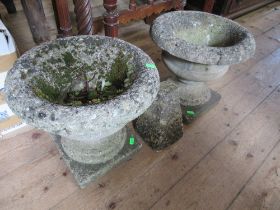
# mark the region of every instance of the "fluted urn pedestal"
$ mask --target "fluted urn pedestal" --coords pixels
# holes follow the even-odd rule
[[[78,36],[61,39],[46,43],[29,51],[20,57],[7,75],[5,86],[6,100],[11,109],[28,124],[48,132],[52,135],[66,163],[69,167],[80,186],[84,187],[90,182],[103,174],[120,162],[128,158],[141,147],[134,133],[126,125],[145,111],[152,103],[156,96],[159,89],[159,75],[152,60],[140,49],[126,42],[116,39],[100,36]]]
[[[211,109],[220,100],[221,96],[216,92],[209,89],[206,82],[220,78],[228,71],[230,65],[242,62],[253,56],[255,49],[255,41],[252,34],[245,28],[234,22],[225,18],[204,12],[188,11],[177,11],[164,14],[158,17],[153,23],[151,29],[151,35],[153,40],[162,50],[162,59],[170,71],[176,75],[175,83],[177,84],[185,122],[189,123],[203,113]]]

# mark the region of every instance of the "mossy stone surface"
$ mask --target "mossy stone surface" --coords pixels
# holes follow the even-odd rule
[[[132,83],[135,77],[135,68],[132,62],[132,55],[122,49],[111,48],[111,49],[104,49],[102,54],[100,43],[94,45],[93,43],[83,50],[85,51],[78,51],[71,48],[70,45],[67,47],[61,46],[57,43],[49,46],[48,49],[42,49],[35,54],[32,63],[35,68],[41,68],[44,70],[39,74],[34,76],[31,81],[31,85],[34,93],[39,97],[54,103],[65,105],[73,106],[94,104],[109,100],[127,90]],[[101,52],[98,57],[93,55],[100,50]],[[90,60],[86,62],[83,58],[86,56]]]
[[[8,72],[5,83],[6,100],[12,111],[28,124],[56,135],[62,136],[69,139],[96,144],[106,137],[115,133],[125,126],[128,122],[140,115],[149,107],[156,96],[159,89],[159,75],[156,68],[150,69],[145,64],[155,65],[149,56],[140,49],[120,39],[101,36],[77,36],[59,39],[45,43],[30,50],[19,58],[12,69]]]

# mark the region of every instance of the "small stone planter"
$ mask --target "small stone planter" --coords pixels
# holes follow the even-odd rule
[[[201,113],[208,110],[219,101],[220,95],[208,88],[205,82],[217,79],[223,76],[228,70],[230,65],[242,62],[253,56],[255,49],[255,41],[252,34],[248,30],[236,23],[228,19],[204,12],[188,11],[177,11],[164,14],[158,17],[153,23],[151,30],[151,36],[155,43],[163,50],[162,55],[162,59],[171,72],[177,76],[176,82],[179,88],[180,100],[184,110],[186,120],[190,121],[196,117]],[[189,116],[186,112],[191,113]]]
[[[156,96],[159,89],[159,77],[158,72],[152,60],[140,49],[122,40],[99,36],[77,36],[52,41],[32,49],[20,57],[8,74],[5,83],[6,100],[11,109],[28,124],[53,134],[55,140],[66,162],[70,168],[79,184],[82,187],[103,174],[119,162],[127,158],[141,146],[134,138],[126,126],[126,124],[142,114],[152,103]]]

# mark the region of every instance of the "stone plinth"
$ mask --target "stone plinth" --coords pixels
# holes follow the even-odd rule
[[[64,160],[67,166],[68,166],[76,181],[81,188],[85,188],[88,184],[97,179],[108,171],[115,167],[120,163],[129,159],[135,153],[140,149],[142,145],[139,140],[140,138],[129,128],[125,127],[126,133],[123,139],[124,143],[121,148],[120,151],[107,161],[101,162],[91,163],[87,163],[79,162],[74,160],[69,156],[69,152],[66,152],[62,144],[61,136],[55,135],[53,137],[58,149]],[[76,151],[79,153],[82,151],[78,149],[72,149],[71,152],[72,153]],[[94,154],[94,147],[93,150],[87,150],[88,154]],[[89,160],[95,160],[93,157]],[[133,142],[132,140],[133,137]]]
[[[147,144],[153,149],[158,150],[163,149],[172,144],[181,138],[183,134],[182,114],[181,112],[179,94],[178,96],[177,86],[173,82],[169,81],[161,82],[160,89],[156,99],[150,107],[146,111],[146,112],[136,119],[133,123],[136,130]]]

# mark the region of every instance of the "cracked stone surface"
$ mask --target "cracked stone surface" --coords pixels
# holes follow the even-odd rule
[[[179,96],[177,91],[177,87],[172,81],[168,80],[167,81],[161,82],[160,89],[156,99],[151,106],[147,110],[147,111],[135,120],[133,121],[134,127],[146,143],[153,149],[158,150],[163,149],[168,146],[174,143],[182,137],[183,133],[182,115]]]

